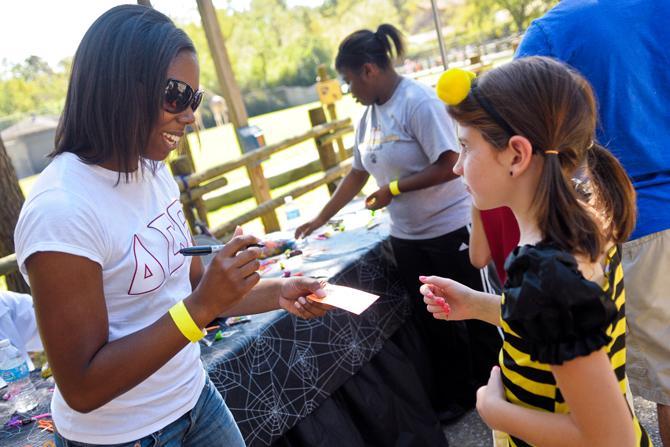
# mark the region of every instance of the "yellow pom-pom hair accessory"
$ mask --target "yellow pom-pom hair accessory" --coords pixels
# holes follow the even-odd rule
[[[476,76],[475,73],[459,68],[451,68],[442,73],[438,80],[436,87],[436,93],[441,100],[448,105],[457,105],[465,99],[470,91],[472,86],[472,82]]]
[[[450,68],[443,73],[438,80],[436,87],[436,92],[439,98],[445,103],[450,106],[455,106],[461,103],[470,93],[484,110],[488,113],[491,118],[511,136],[517,134],[512,127],[497,111],[491,102],[479,92],[475,73],[459,68]]]

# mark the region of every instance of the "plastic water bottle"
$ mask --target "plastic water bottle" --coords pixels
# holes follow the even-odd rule
[[[287,196],[284,200],[285,204],[284,207],[287,223],[287,230],[293,230],[298,227],[300,218],[300,209],[294,201],[292,196]]]
[[[38,402],[36,389],[30,378],[30,372],[27,364],[21,352],[11,344],[7,338],[0,341],[0,373],[3,379],[8,385],[8,391],[14,404],[15,411],[22,412],[26,412],[36,407]]]

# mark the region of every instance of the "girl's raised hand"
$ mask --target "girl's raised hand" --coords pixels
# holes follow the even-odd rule
[[[473,290],[455,281],[437,276],[422,276],[418,279],[424,284],[420,287],[420,292],[429,312],[432,313],[434,318],[448,320],[462,320],[474,318],[473,305],[470,295]]]
[[[432,314],[435,319],[439,319],[448,320],[451,309],[449,305],[441,295],[443,294],[438,287],[431,285],[423,285],[420,290],[424,296],[423,300],[427,307],[428,312]]]
[[[479,388],[476,395],[477,397],[476,407],[481,417],[491,428],[495,428],[494,418],[500,410],[500,404],[506,402],[504,388],[501,376],[500,366],[494,366],[491,371],[490,377],[487,384]]]

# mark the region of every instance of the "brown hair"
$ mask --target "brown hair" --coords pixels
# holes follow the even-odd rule
[[[460,104],[449,107],[449,114],[461,124],[476,128],[496,149],[504,150],[511,136],[481,104],[481,96],[517,134],[526,137],[532,144],[534,154],[545,157],[543,171],[534,199],[534,206],[545,242],[556,243],[561,249],[588,256],[593,262],[602,254],[605,242],[623,243],[627,240],[635,225],[635,193],[630,180],[618,160],[606,149],[594,142],[597,117],[596,101],[591,87],[584,77],[559,61],[545,57],[529,57],[516,60],[488,72],[476,80],[476,98],[471,92]],[[581,196],[575,187],[573,179],[580,169],[588,176],[590,197]],[[544,154],[548,149],[559,154]]]

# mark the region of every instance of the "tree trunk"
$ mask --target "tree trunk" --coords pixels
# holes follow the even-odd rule
[[[518,12],[515,14],[513,14],[513,19],[517,28],[517,33],[522,33],[524,30],[524,24],[526,17],[524,13],[522,12]]]
[[[407,28],[408,16],[404,10],[404,0],[393,0],[392,2],[395,9],[398,15],[398,18],[401,26],[401,30],[406,33],[410,31]]]
[[[20,210],[24,200],[23,194],[19,185],[15,170],[7,153],[4,144],[0,137],[0,199],[3,203],[0,207],[0,257],[4,257],[14,253],[14,231],[18,218]],[[7,286],[11,290],[18,292],[29,292],[29,288],[18,271],[6,275]]]
[[[498,0],[499,5],[501,6],[509,12],[517,28],[517,32],[521,33],[524,29],[524,23],[527,17],[527,5],[532,2],[528,0]]]

